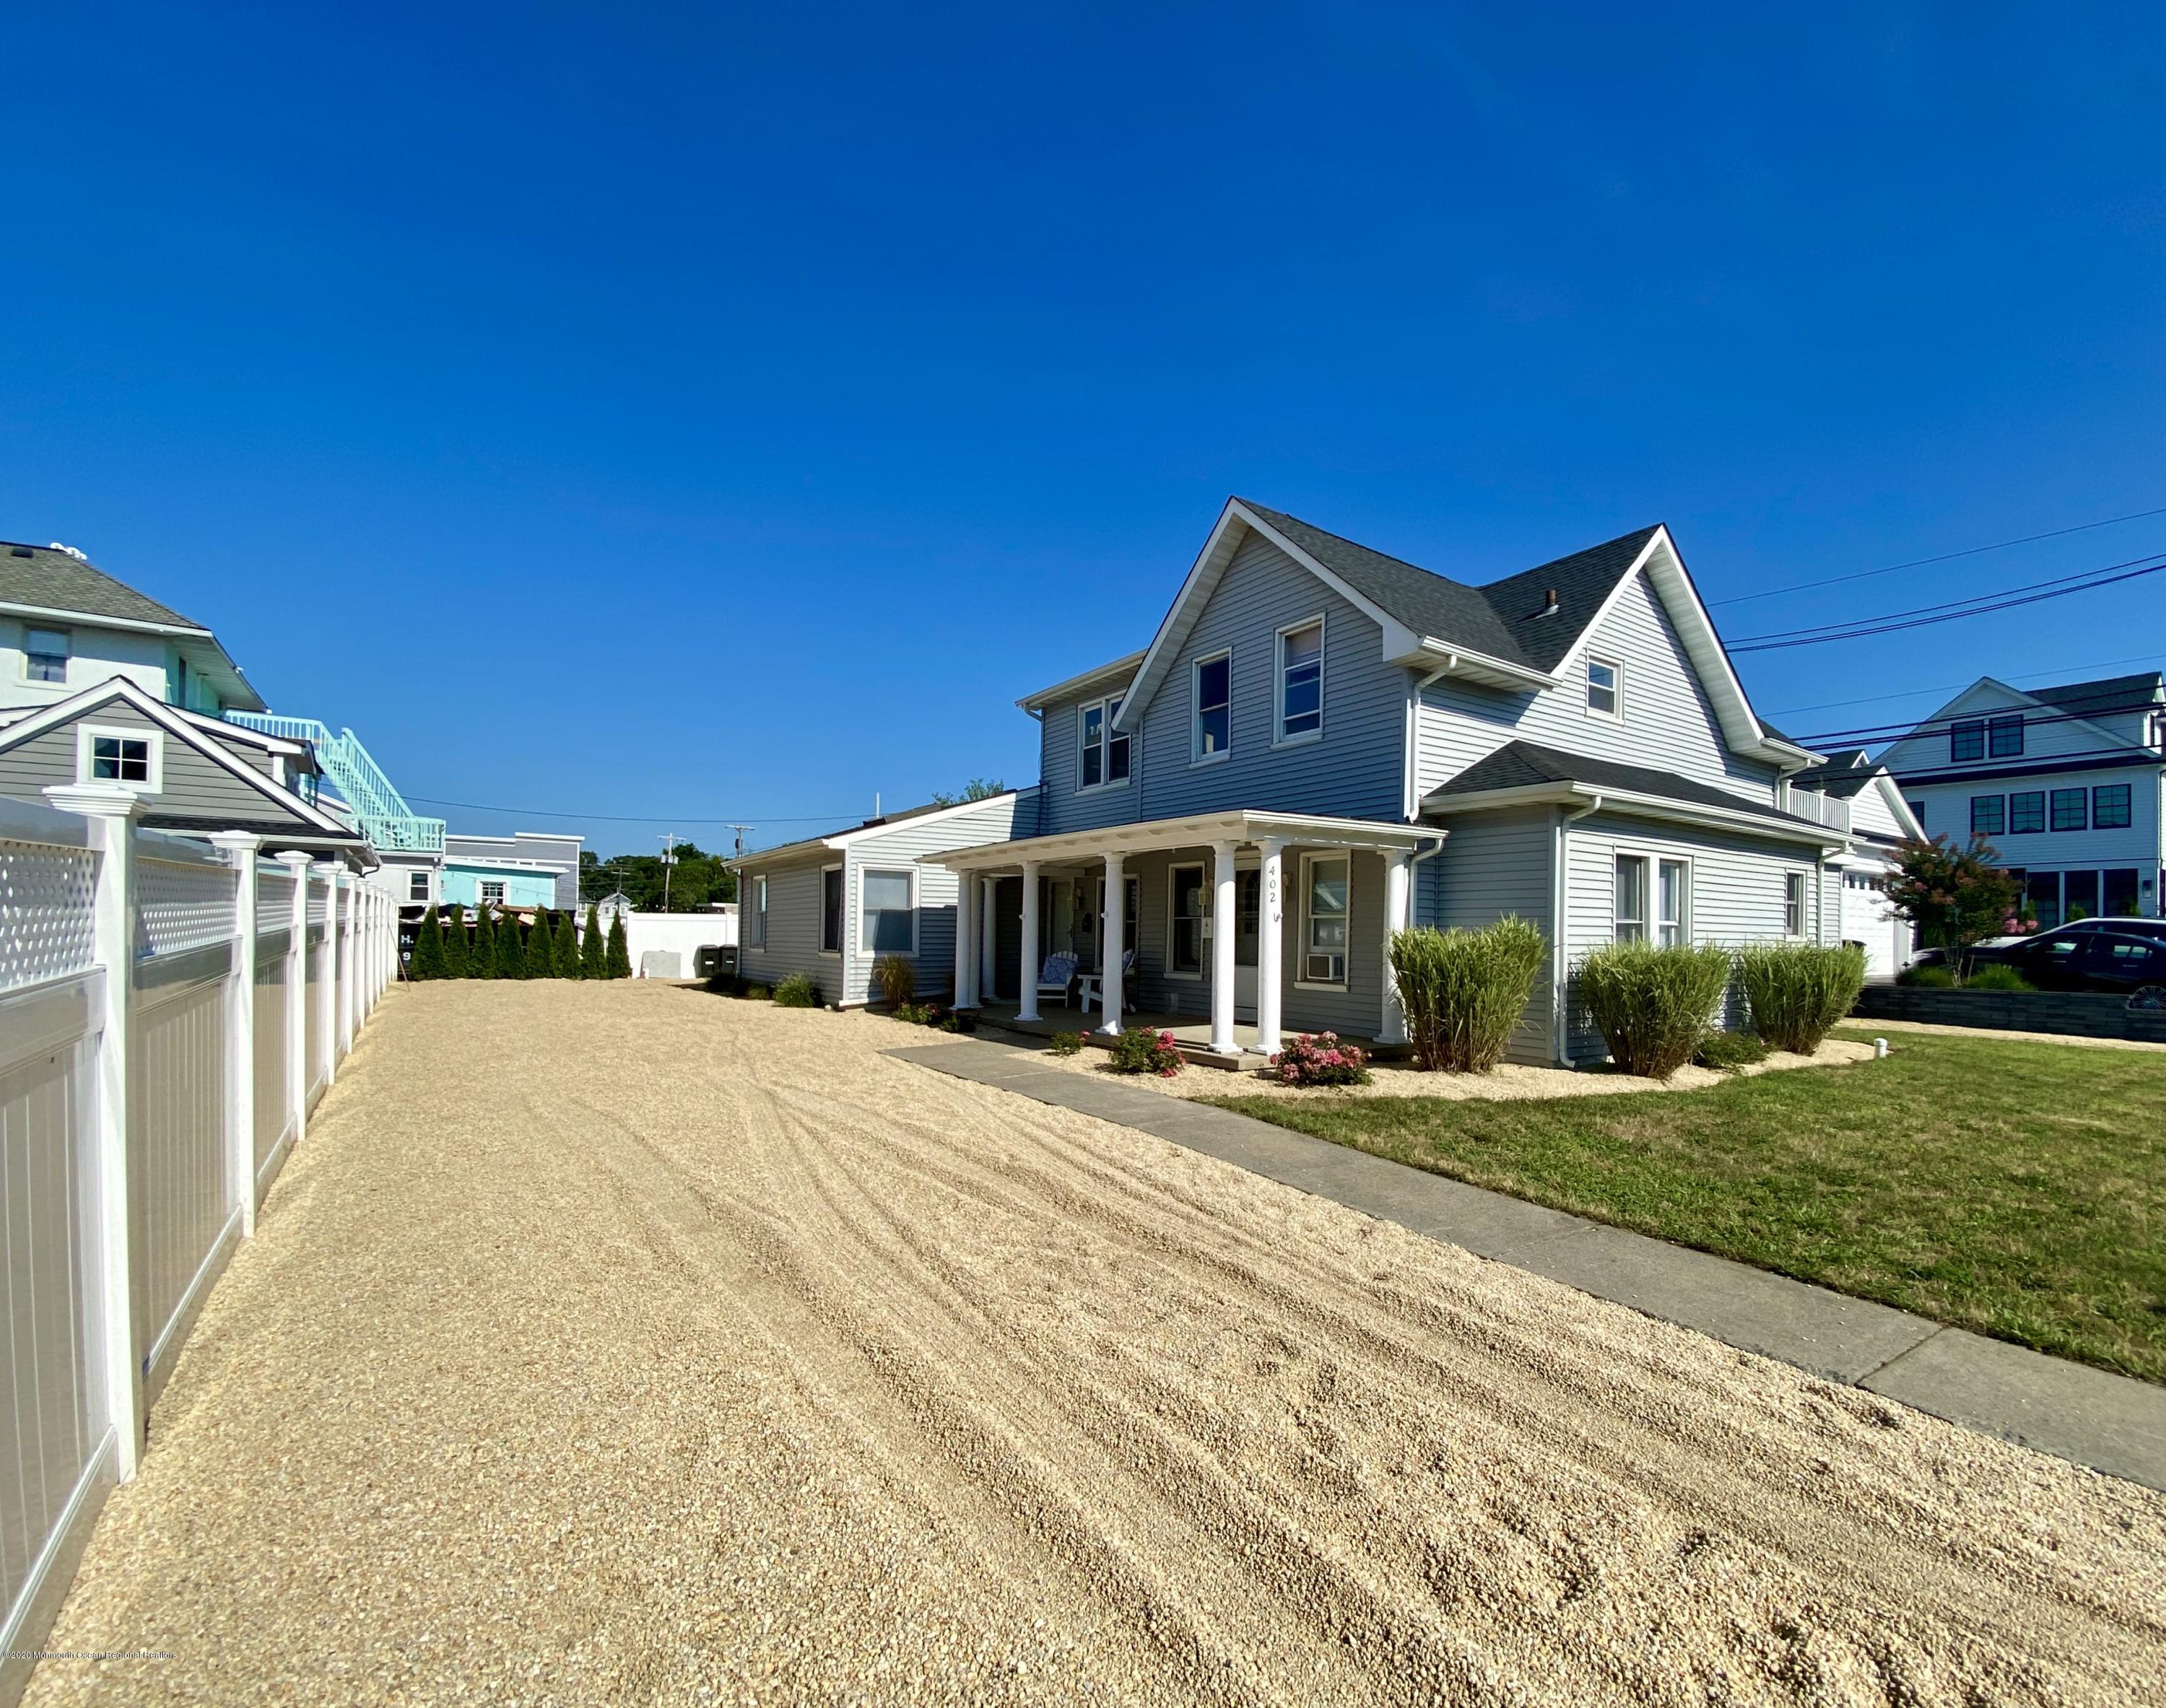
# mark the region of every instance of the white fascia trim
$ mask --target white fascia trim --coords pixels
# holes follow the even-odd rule
[[[1889,806],[1898,824],[1908,839],[1920,842],[1928,840],[1923,826],[1893,776],[1882,767],[1873,779],[1873,786]]]
[[[0,601],[0,613],[61,619],[73,627],[104,627],[177,638],[189,638],[215,641],[212,631],[193,625],[161,623],[145,619],[128,619],[61,608],[50,608],[10,601]]]
[[[0,751],[84,715],[114,700],[123,700],[195,751],[242,781],[287,812],[342,841],[354,840],[357,832],[300,798],[277,788],[267,777],[244,764],[221,745],[195,728],[182,714],[152,698],[127,677],[114,677],[85,690],[82,693],[0,730]]]
[[[1441,813],[1492,809],[1519,804],[1577,804],[1590,802],[1638,815],[1743,831],[1775,840],[1792,841],[1828,847],[1846,847],[1852,839],[1843,834],[1801,822],[1794,826],[1769,820],[1746,808],[1735,811],[1591,783],[1555,783],[1459,795],[1426,809]]]
[[[1097,693],[1102,684],[1110,686],[1113,682],[1129,683],[1146,657],[1146,652],[1139,651],[1105,664],[1015,701],[1019,709],[1034,713],[1053,704]]]
[[[942,823],[961,814],[1017,800],[1025,791],[1012,789],[977,800],[968,801],[876,825],[863,826],[823,839],[823,846],[831,849],[843,849],[900,830]]]

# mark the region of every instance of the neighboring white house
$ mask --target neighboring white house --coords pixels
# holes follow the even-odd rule
[[[2025,690],[1983,677],[1880,755],[1930,836],[1944,836],[1958,846],[1982,836],[2019,879],[2042,929],[2080,915],[2158,915],[2166,846],[2162,846],[2161,778],[2166,778],[2166,678],[2156,672]]]
[[[1866,951],[1868,978],[1888,979],[1901,971],[1915,957],[1914,928],[1889,904],[1887,883],[1895,872],[1894,851],[1904,843],[1922,840],[1923,830],[1891,773],[1860,748],[1837,752],[1822,765],[1796,773],[1788,780],[1788,803],[1791,809],[1848,830],[1852,840],[1831,862],[1841,875],[1841,935],[1843,941],[1857,944]]]

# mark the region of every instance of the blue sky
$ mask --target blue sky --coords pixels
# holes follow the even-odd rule
[[[354,726],[409,795],[515,809],[436,808],[462,829],[576,828],[610,851],[752,818],[768,842],[986,774],[1029,780],[1036,735],[1014,698],[1144,642],[1228,492],[1250,496],[1445,573],[1485,581],[1660,519],[1714,601],[2161,505],[2166,140],[2154,105],[2166,15],[1965,8],[1817,11],[1809,29],[1760,9],[1436,8],[206,7],[18,8],[1,29],[18,101],[0,201],[13,250],[0,285],[0,536],[76,543],[119,576],[215,628],[277,708]],[[2159,662],[2166,577],[1987,619],[1741,660],[1757,704],[1799,734],[1883,722],[1936,701],[1875,698],[1995,674],[2101,673]],[[1729,637],[1921,604],[2166,549],[2163,516],[1819,593],[1717,608]]]

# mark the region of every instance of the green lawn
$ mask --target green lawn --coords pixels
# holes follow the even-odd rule
[[[1393,1098],[1354,1103],[1238,1097],[1212,1099],[1226,1108],[1466,1181],[1902,1307],[1942,1321],[2157,1381],[2166,1381],[2166,1054],[1900,1033],[1887,1061],[1741,1078],[1704,1091],[1500,1104]]]

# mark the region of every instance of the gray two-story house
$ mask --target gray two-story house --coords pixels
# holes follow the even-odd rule
[[[953,980],[959,1003],[1012,999],[1023,1019],[1038,1017],[1038,968],[1050,952],[1070,952],[1102,983],[1102,1027],[1138,1015],[1208,1016],[1212,1050],[1272,1052],[1296,1029],[1398,1042],[1405,1032],[1386,965],[1391,933],[1411,924],[1475,927],[1514,914],[1539,925],[1553,952],[1514,1045],[1517,1060],[1568,1062],[1602,1057],[1604,1046],[1572,998],[1572,967],[1596,944],[1623,937],[1667,942],[1842,938],[1841,856],[1852,842],[1845,802],[1788,783],[1822,761],[1757,718],[1667,530],[1652,526],[1520,573],[1477,585],[1413,566],[1258,504],[1230,499],[1144,650],[1030,694],[1018,704],[1041,725],[1041,773],[1032,814],[1018,813],[1009,836],[927,857],[960,878]]]

